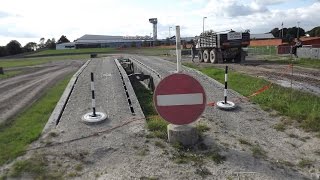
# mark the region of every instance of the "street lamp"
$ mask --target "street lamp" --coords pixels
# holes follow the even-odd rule
[[[172,28],[173,27],[169,27],[169,39],[170,39],[171,33],[170,32],[172,31],[170,31]]]
[[[204,20],[208,17],[203,17],[203,34],[204,32]]]
[[[297,22],[298,26],[297,35],[297,39],[299,39],[299,30],[300,26],[299,28],[300,22],[299,21]]]

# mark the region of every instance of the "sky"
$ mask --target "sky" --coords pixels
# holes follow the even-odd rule
[[[203,17],[207,17],[204,21],[205,30],[213,30],[217,32],[232,29],[238,31],[242,31],[249,29],[251,33],[264,33],[268,32],[275,27],[281,28],[282,21],[285,27],[290,27],[297,26],[298,22],[303,29],[309,30],[316,26],[320,26],[320,0],[89,0],[30,0],[26,1],[16,0],[1,1],[0,12],[0,46],[4,46],[12,40],[16,40],[20,42],[22,46],[29,42],[34,42],[39,43],[40,38],[44,37],[45,39],[52,38],[59,39],[63,34],[71,41],[72,41],[86,34],[132,36],[139,35],[143,36],[152,34],[152,26],[147,19],[152,18],[158,18],[158,38],[165,38],[169,36],[169,27],[171,27],[171,36],[175,33],[175,26],[179,25],[181,28],[181,37],[189,37],[198,35],[202,32],[203,24]]]

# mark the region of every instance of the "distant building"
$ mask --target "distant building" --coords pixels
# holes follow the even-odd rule
[[[76,46],[78,48],[100,48],[111,47],[115,48],[126,47],[141,47],[143,43],[149,42],[153,39],[149,36],[119,36],[99,35],[89,35],[87,34],[75,40]]]
[[[271,34],[273,33],[266,33],[264,34],[250,34],[250,46],[277,46],[283,44],[282,39],[276,38]]]
[[[56,44],[56,48],[57,50],[68,49],[76,49],[76,43],[74,42],[70,42],[66,43]]]
[[[271,39],[274,39],[275,38],[272,33],[266,33],[262,34],[250,34],[250,39],[255,40]]]

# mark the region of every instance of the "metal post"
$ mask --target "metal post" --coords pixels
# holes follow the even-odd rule
[[[283,21],[282,23],[282,28],[281,33],[281,37],[283,40]]]
[[[227,86],[228,72],[228,66],[226,66],[225,71],[225,82],[224,97],[224,103],[227,104]]]
[[[93,112],[92,117],[96,117],[97,116],[96,114],[96,110],[95,103],[96,105],[95,100],[95,96],[94,81],[94,76],[92,72],[91,73],[91,85],[92,99],[92,108]]]
[[[298,24],[297,36],[297,40],[299,37],[299,31],[300,27],[299,26],[300,22],[298,20],[297,24]]]
[[[204,32],[204,20],[208,17],[203,17],[203,34]]]
[[[182,67],[181,66],[181,47],[180,32],[180,26],[176,26],[176,48],[177,64],[177,73],[181,72]]]

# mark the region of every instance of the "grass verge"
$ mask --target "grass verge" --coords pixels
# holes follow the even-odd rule
[[[0,165],[11,161],[17,157],[24,154],[26,149],[28,145],[39,137],[43,128],[47,121],[50,115],[63,92],[65,88],[71,77],[69,74],[65,79],[60,81],[56,85],[51,88],[36,102],[29,108],[18,116],[17,118],[13,119],[8,123],[0,125]]]
[[[320,97],[312,94],[290,89],[274,84],[269,89],[256,96],[252,97],[250,100],[255,103],[259,104],[263,109],[268,111],[272,109],[278,111],[280,115],[284,115],[289,117],[295,120],[300,123],[303,128],[313,131],[320,132]],[[244,96],[248,96],[265,86],[271,83],[261,78],[254,77],[244,74],[230,71],[228,74],[228,84],[229,88],[236,91]],[[224,70],[212,67],[202,68],[190,63],[185,63],[184,65],[198,70],[221,83],[224,83]]]
[[[0,67],[8,68],[13,67],[17,67],[30,66],[42,64],[47,63],[52,61],[63,60],[76,60],[88,58],[87,59],[90,57],[87,55],[67,55],[65,56],[60,56],[42,57],[27,58],[13,59],[1,59],[0,62]]]
[[[9,71],[4,73],[6,74],[0,74],[0,79],[3,79],[15,76],[23,72],[21,71],[17,71],[19,70],[15,71]]]
[[[168,123],[159,116],[155,109],[153,105],[153,97],[151,91],[146,89],[145,87],[138,82],[132,82],[133,87],[135,91],[140,104],[143,111],[146,117],[147,125],[148,128],[151,133],[148,137],[157,137],[162,139],[166,139],[167,137],[167,127]]]

